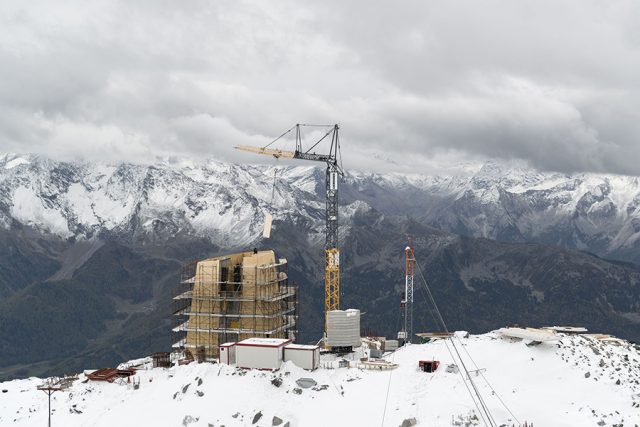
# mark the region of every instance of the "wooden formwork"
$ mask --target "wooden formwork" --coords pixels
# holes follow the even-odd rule
[[[252,337],[295,338],[297,319],[297,293],[295,287],[288,285],[287,260],[277,259],[273,250],[240,253],[198,261],[190,264],[185,268],[192,277],[183,276],[179,290],[174,298],[177,302],[174,313],[179,320],[175,330],[182,338],[175,346],[193,349],[204,347],[207,357],[217,357],[220,344]]]

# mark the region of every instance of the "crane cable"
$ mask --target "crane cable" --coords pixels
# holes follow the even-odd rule
[[[383,427],[384,427],[384,422],[386,415],[388,401],[391,381],[393,371],[395,370],[391,369],[389,373],[389,378],[386,392],[385,401],[382,418],[381,425]],[[399,310],[397,314],[396,330],[398,330],[399,329],[401,318]],[[393,363],[395,356],[395,351],[394,351],[391,357],[391,363]]]
[[[497,425],[486,403],[482,397],[477,387],[471,377],[465,363],[461,356],[453,339],[448,337],[452,346],[455,351],[466,374],[470,384],[473,389],[479,404],[483,411],[479,411],[481,417],[483,412],[486,416],[487,420],[483,420],[487,424],[492,427]],[[450,333],[432,294],[427,282],[417,261],[414,261],[420,275],[430,301],[438,316],[439,322],[444,329],[446,333]],[[474,400],[472,395],[472,400]]]
[[[481,418],[483,423],[486,425],[488,424],[483,413],[480,408],[477,398],[474,393],[469,386],[461,370],[458,369],[458,373],[459,373],[463,383],[477,411]],[[443,341],[452,361],[456,362],[456,358],[453,353],[447,342],[447,339],[444,339]],[[435,324],[438,324],[439,322],[433,314],[432,310],[428,310],[433,319]],[[428,304],[428,299],[426,295],[424,290],[420,286],[419,290],[420,289],[425,300]]]
[[[521,424],[519,420],[509,407],[504,401],[500,395],[493,387],[486,377],[484,375],[469,352],[464,345],[457,336],[453,336],[459,342],[467,356],[470,359],[474,366],[478,375],[480,375],[486,384],[491,390],[501,404],[519,425]],[[434,320],[435,323],[439,323],[436,319],[431,310],[429,312]],[[420,273],[425,283],[426,281],[420,269]],[[422,292],[424,297],[424,290],[421,288]],[[446,346],[446,340],[445,343]]]
[[[274,167],[274,178],[273,183],[271,196],[270,205],[273,206],[274,197],[275,193],[276,185],[276,181],[277,171],[278,171],[277,167],[278,166]]]
[[[476,372],[480,375],[492,392],[500,402],[502,405],[509,413],[519,425],[521,424],[519,420],[511,410],[506,404],[496,390],[492,386],[486,378],[468,351],[465,347],[459,340],[460,339],[456,337],[462,346],[463,349],[473,364],[476,369]]]
[[[264,149],[268,147],[286,135],[294,129],[297,125],[295,125],[289,129],[276,138],[266,145],[262,147]]]

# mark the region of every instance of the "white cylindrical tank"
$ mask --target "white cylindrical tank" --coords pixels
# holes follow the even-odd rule
[[[347,310],[337,310],[329,311],[327,315],[327,344],[331,347],[358,347],[361,345],[360,338],[360,310],[356,309],[349,309]]]

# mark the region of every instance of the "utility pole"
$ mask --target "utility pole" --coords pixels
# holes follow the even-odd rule
[[[51,396],[54,392],[62,390],[61,386],[60,385],[56,385],[52,383],[46,383],[42,385],[37,387],[37,389],[42,391],[46,393],[48,396],[48,427],[51,427]]]

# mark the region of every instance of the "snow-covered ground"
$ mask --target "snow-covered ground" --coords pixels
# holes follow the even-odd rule
[[[291,426],[400,426],[405,419],[414,418],[420,426],[482,425],[480,421],[473,422],[475,409],[459,373],[447,372],[446,366],[453,361],[443,340],[431,343],[404,347],[386,358],[400,365],[393,371],[373,371],[354,368],[324,369],[307,372],[287,362],[279,372],[248,371],[225,365],[195,364],[170,368],[141,370],[136,376],[141,386],[136,390],[128,384],[81,382],[83,376],[68,390],[53,394],[53,426],[237,426],[276,426],[279,419]],[[459,347],[469,370],[477,369],[466,355],[468,351],[500,397],[520,422],[533,422],[535,427],[590,426],[640,426],[640,352],[630,343],[604,342],[581,336],[564,336],[560,341],[528,346],[526,341],[502,338],[496,331],[482,335],[461,338]],[[36,378],[0,383],[0,425],[33,426],[46,425],[47,397],[35,388],[43,382]],[[473,378],[499,425],[518,425],[480,375]],[[433,358],[442,361],[439,370],[433,374],[417,371],[418,360]],[[303,377],[315,380],[318,385],[302,390],[295,381]]]

